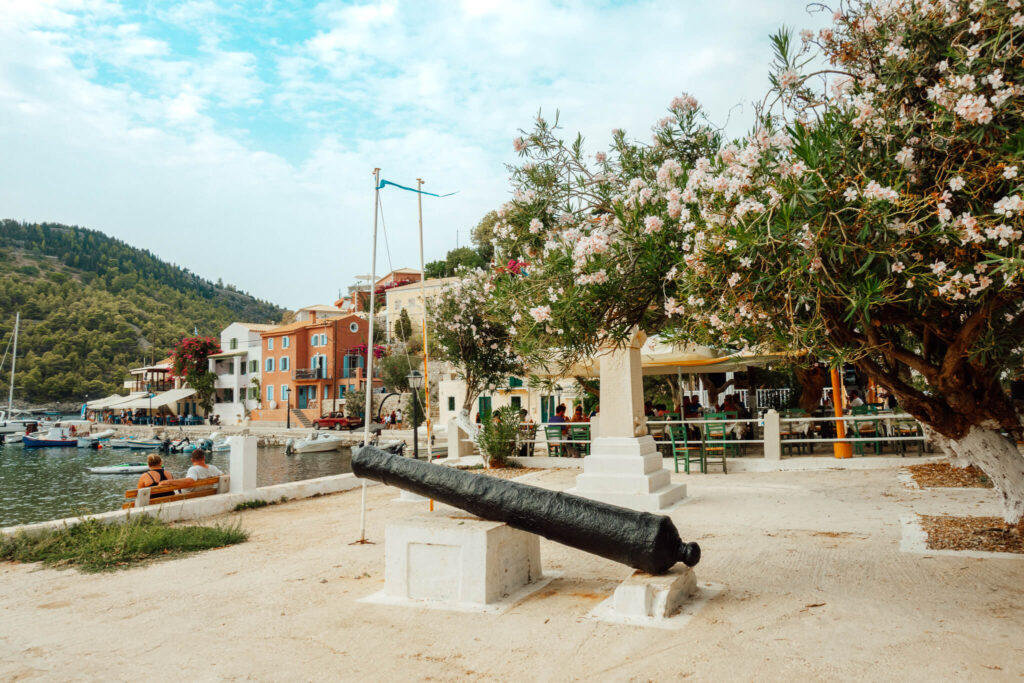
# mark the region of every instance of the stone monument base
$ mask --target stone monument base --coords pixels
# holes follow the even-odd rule
[[[511,528],[504,523],[487,521],[468,515],[446,511],[415,516],[387,525],[385,536],[385,595],[390,599],[439,602],[466,605],[486,606],[496,603],[541,578],[539,536]]]
[[[678,611],[687,598],[697,590],[696,576],[692,568],[679,564],[664,575],[652,575],[638,570],[617,587],[612,597],[612,606],[616,614],[626,617],[641,617],[657,619],[667,619]]]
[[[584,458],[582,474],[577,477],[575,491],[577,495],[628,508],[651,512],[659,512],[671,507],[686,497],[686,488],[684,484],[672,484],[670,471],[664,469],[661,455],[658,451],[653,437],[648,435],[641,437],[599,437],[592,440],[591,454]]]

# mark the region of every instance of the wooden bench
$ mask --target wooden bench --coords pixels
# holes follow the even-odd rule
[[[229,475],[225,474],[219,476],[207,478],[196,481],[192,487],[170,486],[165,485],[128,490],[125,494],[125,498],[130,500],[122,505],[122,509],[147,506],[213,495],[227,492],[229,484]],[[153,493],[173,493],[172,495],[153,498]],[[174,493],[180,489],[181,493]]]

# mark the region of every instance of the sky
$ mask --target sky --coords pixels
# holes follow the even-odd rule
[[[312,2],[294,0],[121,2],[117,0],[0,0],[0,217],[34,222],[51,221],[97,229],[215,281],[219,279],[287,308],[332,302],[357,276],[370,272],[374,167],[382,168],[382,178],[408,186],[422,177],[427,191],[457,195],[424,199],[425,260],[436,260],[457,245],[465,246],[478,219],[510,198],[507,165],[517,160],[511,142],[541,111],[550,121],[557,109],[567,136],[582,132],[592,153],[607,147],[612,128],[623,128],[636,140],[649,141],[652,127],[678,93],[691,92],[730,135],[742,135],[751,124],[751,104],[767,90],[770,34],[781,26],[818,28],[830,17],[808,13],[806,0],[625,1],[488,0]],[[419,266],[416,195],[391,188],[381,191],[384,222],[376,271]]]

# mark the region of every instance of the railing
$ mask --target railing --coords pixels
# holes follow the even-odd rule
[[[328,374],[325,369],[317,368],[295,369],[293,376],[295,380],[303,380],[322,379],[327,380],[334,379],[326,375]]]
[[[673,442],[669,435],[669,426],[680,425],[688,428],[687,446],[702,446],[706,443],[722,444],[721,436],[708,436],[702,425],[711,424],[724,425],[728,443],[739,448],[761,445],[763,458],[780,459],[785,451],[804,450],[812,453],[814,444],[848,443],[857,446],[874,443],[876,453],[880,454],[883,446],[892,446],[899,454],[905,454],[907,443],[917,443],[923,452],[927,440],[919,423],[910,414],[900,413],[817,417],[807,416],[781,417],[779,413],[773,410],[757,418],[747,418],[664,420],[647,420],[648,432],[659,447],[668,447],[669,453]],[[574,439],[568,431],[561,439],[547,440],[545,427],[556,427],[565,430],[583,426],[590,427],[590,423],[534,423],[533,439],[523,439],[523,430],[518,435],[520,443],[568,446],[590,444],[592,439]],[[847,435],[839,438],[835,426],[839,421],[847,425]],[[530,426],[522,423],[521,430]]]

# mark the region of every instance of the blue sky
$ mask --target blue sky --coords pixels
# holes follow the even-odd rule
[[[372,215],[372,168],[380,166],[384,178],[408,185],[423,177],[430,192],[459,191],[453,198],[425,200],[426,259],[433,260],[467,238],[475,221],[510,195],[505,164],[513,161],[512,140],[540,109],[549,115],[558,109],[567,133],[583,132],[594,152],[607,144],[610,129],[620,127],[644,141],[674,95],[692,92],[732,134],[742,134],[750,123],[750,102],[763,96],[767,84],[768,36],[781,25],[817,28],[829,17],[808,14],[803,0],[721,0],[710,2],[445,1],[303,2],[296,0],[149,2],[106,0],[0,0],[0,217],[74,224],[102,230],[216,281],[217,277],[288,308],[330,301],[360,273],[368,272]],[[382,193],[389,240],[380,246],[378,270],[418,265],[415,196],[390,189]]]

